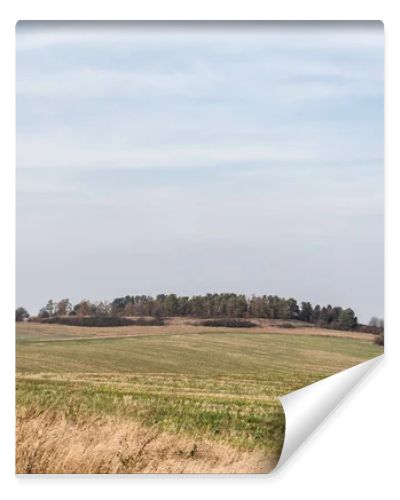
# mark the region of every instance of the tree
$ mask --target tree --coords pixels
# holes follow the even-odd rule
[[[189,306],[189,297],[185,296],[181,297],[178,297],[178,305],[177,314],[180,316],[185,316],[188,314]]]
[[[289,310],[290,318],[288,319],[298,319],[300,311],[296,300],[292,298],[289,298],[286,302]]]
[[[163,300],[165,311],[166,316],[176,316],[178,311],[178,307],[179,305],[177,297],[175,294],[170,294]],[[161,310],[161,315],[162,313],[162,308]]]
[[[131,302],[130,302],[126,304],[122,312],[122,315],[125,316],[134,316],[135,314],[135,307],[133,303]]]
[[[247,310],[247,303],[245,295],[238,295],[236,301],[235,316],[241,318],[246,316]],[[263,299],[262,297],[262,301],[263,303]]]
[[[87,300],[82,300],[78,305],[73,308],[78,316],[90,316],[92,313],[92,307],[91,303]]]
[[[313,310],[311,318],[311,322],[314,323],[318,323],[320,316],[321,312],[321,308],[320,305],[316,305]]]
[[[152,315],[155,319],[159,320],[163,317],[162,308],[158,303],[154,304],[152,311]]]
[[[111,306],[108,301],[99,301],[94,305],[96,309],[96,315],[101,316],[109,316],[111,313]]]
[[[311,322],[313,313],[313,308],[310,302],[302,302],[301,304],[301,308],[299,317],[302,321]]]
[[[262,302],[260,298],[253,295],[250,299],[248,308],[249,312],[250,317],[261,317],[263,316],[262,311]]]
[[[347,308],[347,309],[342,310],[338,319],[339,326],[341,329],[348,330],[354,329],[357,326],[358,322],[354,312],[351,308]]]
[[[190,311],[193,316],[202,317],[206,316],[205,312],[204,303],[202,296],[194,296],[189,300]]]
[[[64,316],[69,314],[72,310],[72,306],[69,300],[70,299],[62,299],[57,303],[56,308],[56,315],[60,316]]]
[[[369,322],[369,325],[373,327],[379,327],[379,319],[375,316],[371,317],[371,318]]]
[[[354,311],[337,306],[326,305],[322,307],[318,305],[314,306],[309,302],[302,302],[300,307],[294,298],[286,298],[275,295],[254,295],[250,297],[243,294],[229,293],[208,293],[204,295],[180,296],[172,294],[160,294],[154,297],[147,295],[128,295],[116,298],[110,304],[106,301],[92,303],[88,300],[83,300],[72,308],[69,299],[63,299],[57,303],[51,300],[39,312],[39,318],[46,318],[57,315],[61,316],[74,315],[95,317],[114,316],[151,316],[158,318],[165,316],[190,316],[200,318],[265,318],[287,320],[294,320],[298,319],[315,324],[325,328],[331,328],[351,330],[357,327],[358,323]],[[372,317],[369,329],[377,333],[383,330],[384,324],[383,319]]]
[[[116,298],[112,301],[111,306],[111,314],[113,315],[117,315],[121,313],[124,309],[126,306],[126,302],[124,298]]]
[[[268,302],[270,310],[271,318],[274,319],[281,319],[283,318],[282,313],[282,299],[275,295],[276,296],[269,295],[268,298]]]
[[[49,316],[54,316],[56,311],[56,304],[50,299],[47,304],[45,308],[48,313]]]
[[[30,316],[27,310],[23,307],[18,307],[15,312],[16,318],[15,320],[18,322],[20,321],[24,321],[24,320],[29,318]]]
[[[50,317],[49,313],[45,307],[44,307],[39,310],[38,317],[41,319],[49,318]]]
[[[332,307],[328,305],[327,307],[323,306],[320,311],[318,319],[318,324],[321,326],[326,326],[329,324],[330,316],[330,307]]]

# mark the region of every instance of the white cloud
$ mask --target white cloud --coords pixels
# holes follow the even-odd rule
[[[117,71],[88,68],[78,70],[51,74],[27,75],[18,79],[16,89],[18,95],[33,98],[62,98],[67,102],[72,99],[88,99],[106,97],[110,98],[148,95],[154,93],[159,95],[170,94],[180,95],[189,88],[191,94],[200,93],[203,87],[210,88],[216,75],[212,75],[205,68],[200,74],[192,73],[172,72],[167,74],[158,72],[134,72],[123,69]]]
[[[203,167],[244,165],[251,163],[282,161],[290,162],[297,161],[315,160],[313,153],[300,146],[282,152],[278,145],[274,144],[257,145],[223,144],[186,145],[169,147],[145,148],[133,147],[125,150],[108,148],[100,144],[96,146],[84,148],[73,144],[48,140],[40,138],[26,139],[22,138],[17,149],[17,167],[22,168],[34,167],[38,168],[47,167],[54,168],[59,167],[78,168],[82,167],[97,168],[120,168],[139,169],[155,167]]]

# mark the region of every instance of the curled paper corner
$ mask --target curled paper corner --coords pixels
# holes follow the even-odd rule
[[[335,408],[340,403],[359,381],[383,359],[383,355],[379,356],[317,382],[279,398],[284,410],[286,423],[284,444],[282,450],[281,455],[274,471],[278,471],[317,427]]]

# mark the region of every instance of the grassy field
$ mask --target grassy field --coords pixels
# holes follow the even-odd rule
[[[271,469],[279,456],[284,436],[284,416],[278,397],[382,353],[382,348],[373,344],[371,336],[365,335],[357,338],[347,335],[320,336],[307,331],[274,333],[250,330],[200,328],[184,325],[145,328],[83,329],[61,325],[22,324],[17,326],[17,472],[259,472]],[[65,441],[62,448],[70,451],[60,455],[60,442]],[[87,457],[84,463],[76,457]]]

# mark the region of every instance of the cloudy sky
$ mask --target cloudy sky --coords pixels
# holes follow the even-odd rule
[[[82,298],[98,300],[129,294],[236,292],[290,296],[315,303],[352,306],[362,321],[383,313],[383,26],[379,23],[93,23],[59,23],[19,22],[16,29],[17,61],[17,303],[34,313],[50,299],[68,297],[74,302]]]

